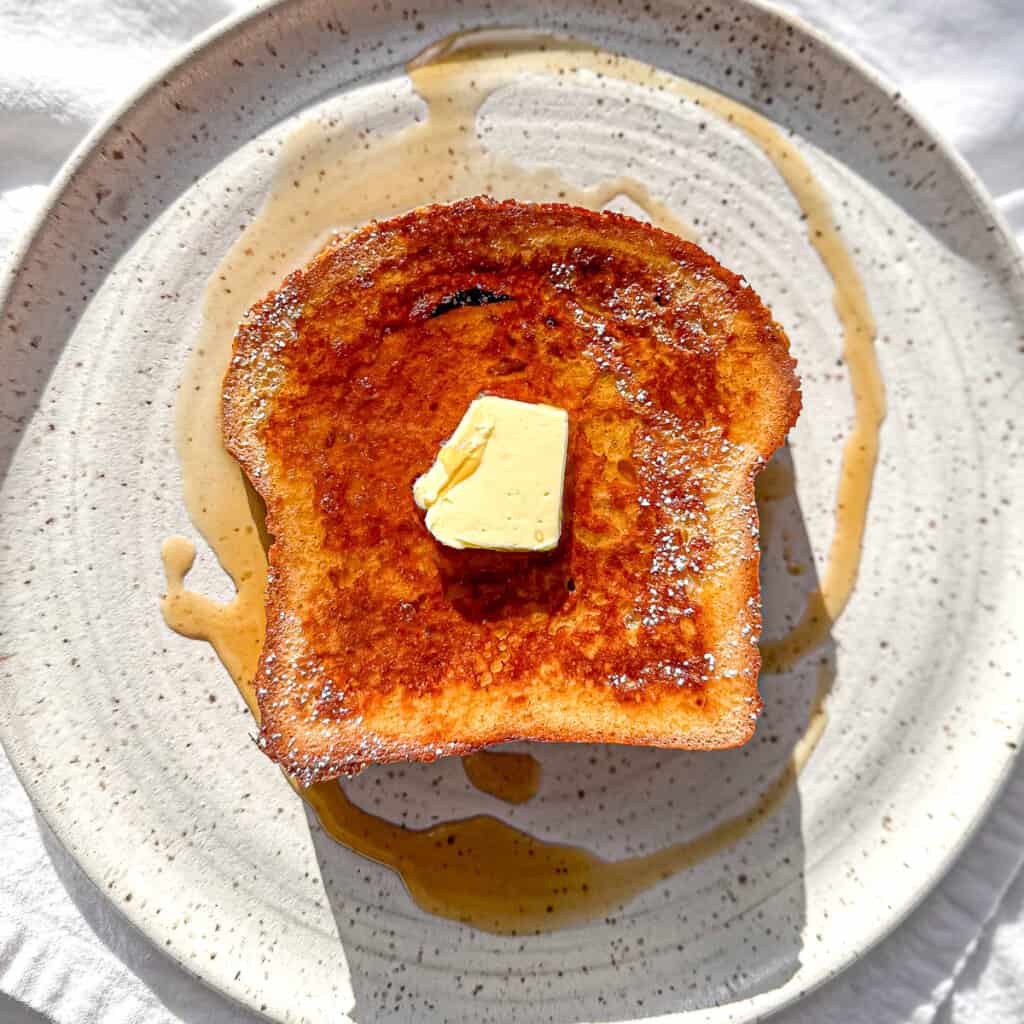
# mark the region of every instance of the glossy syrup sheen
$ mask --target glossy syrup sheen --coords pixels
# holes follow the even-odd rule
[[[257,216],[225,256],[207,291],[202,328],[187,368],[177,411],[177,440],[188,512],[237,586],[236,598],[223,606],[183,588],[193,551],[191,541],[172,537],[163,548],[169,589],[161,607],[171,628],[212,643],[255,714],[252,683],[264,631],[263,606],[266,560],[249,492],[240,470],[221,445],[219,415],[220,386],[236,327],[249,305],[275,287],[285,272],[312,255],[332,229],[351,227],[425,203],[491,191],[527,200],[555,199],[595,209],[622,193],[646,209],[657,224],[684,236],[690,232],[636,183],[623,178],[583,190],[567,184],[554,169],[526,170],[491,156],[476,139],[475,112],[490,93],[525,73],[554,74],[585,67],[642,86],[666,89],[734,123],[761,147],[778,169],[806,214],[808,238],[832,276],[855,403],[855,424],[844,448],[833,542],[820,590],[812,595],[797,629],[764,650],[766,671],[783,671],[826,639],[831,622],[842,612],[856,581],[885,395],[873,348],[874,325],[857,269],[837,232],[826,197],[801,155],[771,122],[722,95],[637,62],[575,44],[541,38],[509,45],[473,35],[446,41],[410,72],[414,87],[429,105],[425,120],[365,147],[353,129],[312,122],[299,129],[283,146],[278,183]],[[404,829],[353,806],[341,786],[326,782],[303,793],[327,832],[353,849],[399,871],[415,901],[428,911],[501,933],[548,929],[597,916],[660,880],[739,840],[778,808],[825,727],[824,701],[832,679],[823,663],[808,729],[784,768],[746,813],[694,839],[643,857],[609,863],[575,847],[544,843],[492,816],[453,821],[419,831]],[[322,186],[323,178],[341,174],[364,185],[339,191]],[[491,786],[496,795],[523,792],[520,784]],[[490,884],[461,883],[487,875]]]
[[[529,754],[506,751],[482,751],[461,758],[467,778],[477,789],[512,804],[526,803],[536,795],[541,781],[541,764]]]
[[[826,720],[823,705],[832,680],[830,664],[824,663],[819,669],[819,684],[807,729],[783,768],[748,810],[689,840],[669,845],[651,853],[607,861],[580,847],[543,841],[494,817],[480,815],[442,823],[421,830],[407,829],[363,810],[350,801],[340,786],[328,783],[313,786],[304,795],[327,832],[346,845],[398,871],[414,900],[426,911],[500,934],[528,934],[559,928],[612,913],[636,895],[676,873],[698,863],[742,838],[778,811],[823,732]]]

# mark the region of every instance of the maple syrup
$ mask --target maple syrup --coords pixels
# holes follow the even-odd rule
[[[487,97],[524,74],[554,74],[578,68],[676,94],[733,123],[771,159],[805,214],[808,237],[831,276],[855,404],[854,426],[844,445],[832,545],[819,588],[809,595],[803,616],[787,635],[762,647],[765,672],[783,672],[826,641],[856,582],[884,406],[884,387],[874,351],[875,327],[862,281],[836,227],[826,195],[798,151],[768,119],[718,93],[636,61],[551,37],[466,33],[443,40],[408,67],[414,88],[427,104],[427,117],[368,145],[355,127],[312,121],[296,130],[282,147],[275,185],[262,208],[225,255],[207,289],[198,339],[187,365],[176,412],[176,436],[188,513],[235,584],[234,599],[221,604],[184,588],[196,549],[188,538],[171,537],[162,548],[168,588],[161,607],[167,624],[181,634],[211,642],[257,719],[258,711],[252,686],[265,627],[263,597],[268,562],[257,499],[220,440],[220,390],[236,328],[250,305],[277,286],[285,273],[314,254],[334,231],[389,217],[418,205],[486,193],[529,201],[560,201],[597,209],[623,194],[647,212],[654,223],[686,238],[694,233],[637,181],[624,176],[586,188],[567,183],[554,168],[525,169],[488,151],[476,135],[476,114]],[[415,830],[395,824],[359,808],[334,781],[298,791],[315,811],[325,831],[344,845],[399,872],[414,900],[425,910],[490,931],[519,934],[556,928],[606,914],[645,889],[740,840],[779,808],[823,733],[832,662],[823,659],[807,728],[782,769],[748,810],[694,838],[642,855],[608,862],[579,847],[542,841],[494,817],[481,815]],[[467,776],[482,791],[515,804],[532,798],[540,781],[539,764],[527,754],[481,751],[465,761]],[[326,180],[360,181],[360,188],[331,189]]]

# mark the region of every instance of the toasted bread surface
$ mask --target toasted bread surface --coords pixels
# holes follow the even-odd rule
[[[265,502],[270,534],[266,637],[257,679],[263,749],[303,785],[359,770],[370,762],[432,759],[507,740],[594,741],[714,749],[741,744],[752,734],[761,705],[757,690],[760,619],[755,474],[783,441],[800,410],[799,387],[785,334],[749,286],[698,247],[628,217],[560,206],[476,199],[418,209],[335,241],[252,310],[238,332],[223,390],[224,440]],[[570,414],[570,440],[562,539],[554,552],[530,554],[445,549],[427,532],[411,489],[475,397],[483,393],[560,406]]]

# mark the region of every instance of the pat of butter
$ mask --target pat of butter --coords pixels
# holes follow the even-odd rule
[[[417,505],[426,511],[426,526],[438,541],[453,548],[481,548],[503,551],[545,551],[555,549],[560,537],[564,478],[568,445],[568,415],[563,409],[484,395],[472,402],[451,438],[442,447],[433,466],[415,481],[413,492]]]

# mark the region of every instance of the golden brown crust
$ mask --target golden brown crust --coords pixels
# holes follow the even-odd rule
[[[334,242],[251,311],[239,330],[223,393],[224,440],[266,503],[271,546],[266,640],[257,676],[264,750],[304,784],[359,770],[368,763],[433,758],[512,739],[618,742],[702,749],[740,745],[752,734],[760,703],[756,688],[760,624],[755,474],[782,442],[800,411],[800,393],[785,334],[749,286],[696,246],[621,215],[479,198],[419,209]],[[473,397],[482,392],[562,406],[570,414],[570,457],[562,543],[551,555],[514,555],[445,549],[431,539],[411,498],[411,481],[427,468]]]

